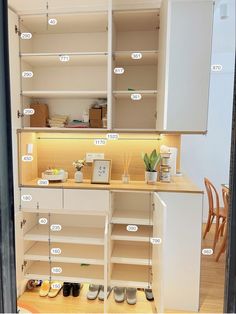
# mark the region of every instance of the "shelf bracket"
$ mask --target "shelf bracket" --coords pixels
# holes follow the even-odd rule
[[[21,33],[17,25],[15,25],[15,33],[19,35],[20,37],[21,35]]]
[[[18,110],[17,111],[17,118],[21,118],[24,117],[24,114],[22,113]]]
[[[21,228],[22,230],[27,221],[25,220],[27,219],[23,219],[21,222],[21,226],[20,224]]]
[[[22,265],[21,264],[21,269],[23,273],[25,266],[26,268],[27,262],[28,261],[24,261]]]

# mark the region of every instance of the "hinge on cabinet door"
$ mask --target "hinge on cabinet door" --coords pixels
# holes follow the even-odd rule
[[[24,114],[22,113],[18,110],[17,111],[17,118],[21,118],[24,117]]]
[[[26,223],[27,222],[26,219],[23,219],[21,222],[21,230]]]
[[[157,113],[156,111],[154,115],[155,119],[157,119]]]
[[[26,268],[27,262],[28,261],[23,261],[25,262],[21,265],[21,269],[23,273],[25,266]]]
[[[17,25],[15,25],[15,33],[19,35],[20,37],[21,33]]]

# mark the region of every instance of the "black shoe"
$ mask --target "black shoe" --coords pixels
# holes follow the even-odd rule
[[[147,299],[149,301],[153,301],[154,299],[152,291],[152,289],[145,289],[146,300]]]
[[[63,295],[64,297],[68,297],[70,294],[72,286],[72,284],[68,282],[64,282],[63,287]]]
[[[79,283],[72,283],[72,293],[73,297],[78,297],[80,293],[80,288],[81,290],[83,285]]]

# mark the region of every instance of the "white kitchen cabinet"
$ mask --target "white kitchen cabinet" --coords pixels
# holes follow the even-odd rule
[[[187,0],[170,0],[162,2],[162,6],[160,14],[160,35],[158,69],[158,87],[159,95],[158,100],[157,125],[157,129],[165,131],[202,132],[207,132],[207,125],[211,63],[211,48],[212,36],[213,14],[213,0],[207,0],[200,1],[196,0],[191,1]]]
[[[168,310],[198,311],[199,307],[200,271],[201,247],[202,204],[202,194],[184,193],[171,193],[162,192],[154,194],[154,223],[153,228],[154,235],[162,239],[161,245],[155,245],[153,249],[153,278],[154,296],[157,303],[157,307],[159,311]]]
[[[21,208],[25,210],[29,209],[30,210],[40,210],[62,210],[63,206],[63,190],[61,189],[33,188],[21,188]]]

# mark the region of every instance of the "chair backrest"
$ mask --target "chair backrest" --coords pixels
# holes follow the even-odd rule
[[[204,178],[204,181],[208,197],[209,210],[212,214],[214,209],[215,209],[216,216],[217,215],[219,215],[219,207],[220,209],[219,200],[219,196],[217,191],[213,184],[206,178]]]
[[[222,190],[222,194],[224,205],[225,210],[228,215],[229,201],[229,189],[225,187],[223,187]]]

